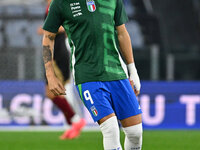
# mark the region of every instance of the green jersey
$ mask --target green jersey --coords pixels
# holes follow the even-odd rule
[[[127,76],[122,66],[122,61],[120,61],[121,58],[119,52],[119,44],[116,31],[116,27],[125,23],[128,19],[123,5],[122,0],[53,0],[50,7],[49,12],[44,24],[43,29],[51,32],[56,33],[61,25],[63,26],[68,36],[69,41],[71,49],[71,58],[72,70],[75,80],[76,84],[95,81],[111,81],[115,80],[126,79]]]

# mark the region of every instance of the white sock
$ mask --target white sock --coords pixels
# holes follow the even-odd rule
[[[142,134],[143,130],[142,127],[142,123],[132,126],[124,128],[123,129],[125,133],[126,137],[125,138],[125,142],[124,144],[125,150],[141,150],[142,148]]]
[[[103,136],[103,138],[104,150],[122,150],[120,142],[120,135],[118,123],[116,116],[114,116],[108,119],[100,125],[100,128],[102,132]]]
[[[73,105],[74,105],[75,101],[77,100],[74,92],[75,92],[74,88],[73,79],[70,74],[70,77],[69,82],[65,84],[66,94],[65,96],[70,104]]]
[[[72,124],[73,123],[76,123],[80,121],[80,119],[81,119],[79,115],[75,114],[71,119]]]
[[[72,107],[76,114],[79,114],[77,115],[82,116],[81,107],[83,107],[79,105],[83,103],[81,101],[80,99],[73,83],[73,79],[71,75],[69,81],[69,82],[65,84],[66,93],[65,97]]]

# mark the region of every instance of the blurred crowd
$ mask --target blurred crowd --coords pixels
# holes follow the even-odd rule
[[[183,1],[177,0],[124,0],[124,4],[130,21],[126,25],[131,37],[136,61],[138,64],[138,70],[142,80],[200,80],[200,68],[199,70],[200,61],[199,57],[200,53],[200,0],[187,0]],[[0,58],[0,64],[0,69],[4,71],[0,74],[0,79],[4,80],[9,79],[21,80],[28,79],[41,79],[43,72],[41,68],[38,64],[42,64],[41,57],[41,37],[38,36],[36,32],[38,26],[42,24],[43,18],[43,14],[45,10],[45,5],[44,0],[0,0],[0,49],[1,53]]]

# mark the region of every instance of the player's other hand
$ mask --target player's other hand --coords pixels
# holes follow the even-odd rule
[[[140,94],[140,90],[137,90],[136,88],[136,84],[134,84],[133,80],[129,79],[131,85],[133,89],[136,96],[138,96]]]
[[[137,97],[139,95],[141,86],[139,77],[134,63],[132,63],[127,65],[129,72],[130,76],[129,77],[130,82],[135,94],[136,94]]]
[[[48,80],[48,87],[51,92],[56,96],[61,95],[66,95],[66,91],[65,93],[66,90],[63,85],[60,81],[60,80],[57,79],[57,77],[49,77]]]

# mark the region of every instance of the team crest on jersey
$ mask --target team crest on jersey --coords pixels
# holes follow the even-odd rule
[[[98,114],[97,110],[96,110],[95,106],[93,106],[90,108],[94,116],[97,116]]]
[[[93,0],[86,0],[87,7],[90,12],[94,12],[96,9],[95,1]]]

